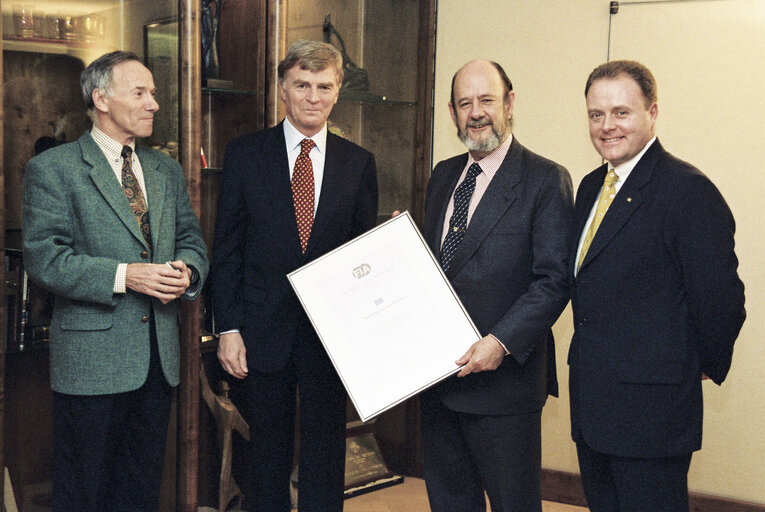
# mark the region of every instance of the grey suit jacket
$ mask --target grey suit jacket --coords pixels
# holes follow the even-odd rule
[[[201,290],[208,268],[206,248],[196,216],[191,207],[182,170],[176,162],[161,153],[137,145],[136,152],[143,168],[148,200],[154,252],[150,255],[125,195],[106,158],[87,131],[79,140],[47,151],[28,161],[24,182],[23,219],[24,259],[30,278],[55,295],[50,344],[51,384],[54,391],[82,395],[115,393],[137,389],[145,381],[149,365],[149,314],[153,307],[162,368],[169,383],[176,386],[179,381],[179,301],[166,304],[139,293],[113,294],[117,264],[128,263],[162,262],[179,259],[199,271],[200,281],[194,292]]]
[[[551,328],[568,301],[567,250],[567,230],[573,215],[573,194],[570,176],[563,167],[526,149],[514,138],[504,160],[475,210],[462,243],[457,250],[446,275],[482,335],[493,334],[504,343],[511,353],[496,370],[446,380],[434,389],[451,409],[481,414],[510,414],[530,412],[541,409],[548,393],[557,394],[554,347]],[[434,169],[428,187],[425,220],[423,234],[435,255],[439,254],[446,209],[467,160],[467,153],[439,163]]]

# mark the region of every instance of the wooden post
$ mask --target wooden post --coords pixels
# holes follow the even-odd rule
[[[5,406],[4,402],[5,398],[5,333],[7,332],[5,323],[6,313],[5,309],[6,305],[5,298],[0,303],[0,332],[4,334],[0,343],[0,473],[4,468],[4,439],[5,427],[4,414]],[[4,150],[3,145],[4,135],[3,131],[4,123],[3,101],[0,101],[0,229],[0,249],[5,250],[5,208],[4,199],[5,195],[4,188]],[[6,280],[4,266],[0,268],[0,290],[5,297],[5,284]],[[0,486],[0,504],[4,503],[4,486]],[[3,83],[2,59],[0,59],[0,84]],[[0,53],[2,50],[2,28],[0,25]]]
[[[199,301],[182,303],[181,318],[181,380],[178,397],[177,511],[182,512],[196,512],[198,500],[198,451],[200,390],[199,383],[200,359],[200,327],[201,317]],[[201,137],[201,73],[200,4],[199,0],[179,0],[179,57],[180,117],[179,121],[180,149],[180,161],[185,174],[192,206],[198,217],[201,210],[201,166],[200,159]]]

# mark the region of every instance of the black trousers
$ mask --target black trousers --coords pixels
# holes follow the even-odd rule
[[[124,393],[86,396],[55,393],[53,397],[54,429],[53,512],[156,512],[159,504],[159,491],[172,395],[172,389],[167,382],[161,368],[155,336],[152,334],[150,367],[146,382],[137,390]]]
[[[583,485],[588,505],[592,512],[689,512],[687,483],[687,476],[692,454],[662,458],[638,458],[622,457],[595,452],[583,439],[576,443]]]
[[[421,417],[423,448],[423,467],[431,510],[435,512],[486,512],[484,489],[488,495],[492,512],[541,512],[540,474],[541,470],[541,410],[525,414],[492,416],[456,412],[447,408],[436,394],[427,392],[421,396]]]
[[[300,512],[341,512],[343,507],[345,448],[346,394],[341,382],[318,338],[313,333],[307,333],[296,341],[290,361],[284,369],[271,373],[255,371],[251,364],[249,374],[245,381],[247,397],[247,418],[250,428],[251,450],[251,483],[248,500],[254,508],[252,512],[288,512],[290,508],[289,482],[294,455],[296,405],[296,391],[299,395],[300,439],[298,500]]]

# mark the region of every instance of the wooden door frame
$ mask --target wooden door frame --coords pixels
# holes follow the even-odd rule
[[[176,510],[180,512],[196,512],[198,507],[198,479],[200,384],[200,331],[201,314],[199,301],[184,301],[181,308],[180,355],[180,381],[178,398]],[[200,0],[178,0],[179,24],[179,64],[180,112],[179,116],[180,162],[185,174],[192,207],[199,218],[201,212],[201,164],[200,157],[202,113],[201,96],[201,69]]]
[[[5,432],[4,424],[5,400],[5,341],[0,343],[0,471],[3,482],[0,486],[0,507],[4,507],[5,500],[4,491],[4,454],[5,446],[4,442]],[[4,122],[0,122],[0,227],[0,248],[5,249],[5,196],[4,173]],[[5,319],[6,302],[4,298],[0,303],[0,332],[6,333]],[[3,265],[0,269],[0,288],[5,296],[6,277]],[[4,121],[4,102],[0,100],[0,121]],[[0,59],[0,90],[2,90],[3,74],[2,59]],[[2,52],[2,26],[0,26],[0,52]]]

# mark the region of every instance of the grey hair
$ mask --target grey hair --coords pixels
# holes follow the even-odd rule
[[[136,53],[117,50],[103,55],[95,60],[81,73],[80,84],[83,97],[88,110],[93,110],[95,107],[93,100],[93,91],[97,89],[110,97],[112,93],[112,81],[113,69],[116,65],[126,61],[134,60],[142,64],[142,61]]]

